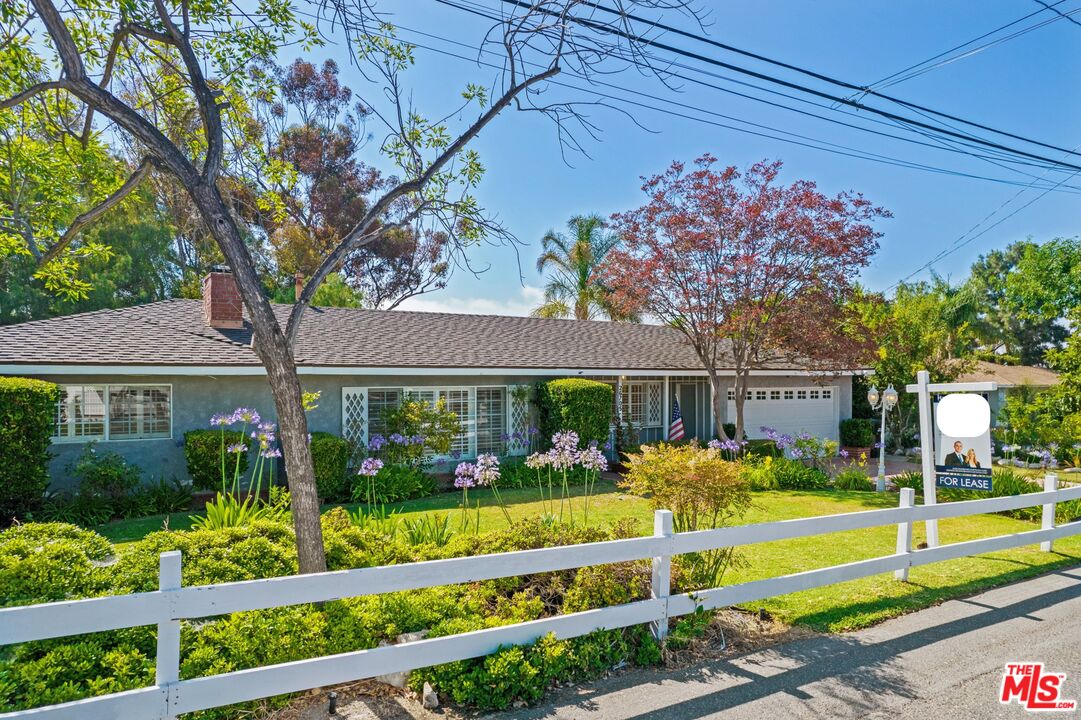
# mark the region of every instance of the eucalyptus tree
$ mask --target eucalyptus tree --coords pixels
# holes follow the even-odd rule
[[[538,112],[553,121],[562,147],[578,147],[598,130],[579,103],[597,104],[594,97],[549,82],[563,72],[582,82],[630,67],[651,69],[651,55],[631,15],[666,16],[677,12],[697,21],[686,0],[615,0],[608,6],[583,0],[535,0],[504,3],[477,44],[479,52],[501,55],[490,84],[465,84],[460,106],[431,117],[414,105],[405,75],[415,62],[414,47],[398,40],[374,0],[300,0],[298,8],[286,0],[263,0],[245,7],[227,0],[14,0],[0,4],[0,112],[34,106],[63,134],[87,142],[101,137],[133,151],[131,174],[101,192],[89,208],[60,227],[35,223],[2,243],[6,251],[33,255],[42,275],[63,275],[64,263],[77,262],[79,230],[119,204],[150,175],[168,178],[178,189],[232,269],[253,330],[253,348],[265,368],[274,399],[290,486],[300,570],[308,573],[326,568],[307,427],[293,348],[305,312],[323,281],[357,250],[405,227],[444,233],[460,257],[479,241],[506,239],[508,232],[483,211],[473,194],[485,171],[471,143],[506,108]],[[249,71],[253,64],[273,62],[281,49],[295,44],[308,54],[333,36],[372,82],[365,101],[383,130],[378,150],[395,168],[396,179],[374,195],[361,218],[320,258],[284,325],[279,323],[263,290],[257,263],[231,197],[230,176],[247,165],[268,178],[293,172],[286,160],[273,157],[246,119],[255,96],[276,91],[263,75]],[[121,76],[138,79],[136,92],[118,92],[112,81]],[[258,200],[271,211],[282,200],[271,191]],[[61,118],[48,111],[59,102],[72,106]],[[647,23],[640,32],[655,32]]]
[[[606,318],[614,320],[637,320],[637,316],[621,312],[611,301],[612,291],[602,282],[599,271],[608,253],[619,244],[619,236],[608,229],[606,221],[600,215],[573,216],[567,223],[568,235],[551,230],[543,236],[541,253],[536,264],[538,272],[546,273],[544,302],[531,313],[537,317],[560,318],[573,317],[579,320]]]

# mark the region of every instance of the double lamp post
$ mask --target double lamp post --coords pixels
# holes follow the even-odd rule
[[[867,395],[868,402],[874,410],[881,407],[881,418],[879,448],[878,471],[876,490],[883,493],[886,489],[885,470],[885,439],[886,419],[887,413],[898,403],[898,395],[891,383],[884,392],[880,393],[876,386],[872,386]]]

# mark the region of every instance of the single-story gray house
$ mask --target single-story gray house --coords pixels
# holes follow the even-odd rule
[[[309,413],[310,428],[363,441],[380,426],[381,411],[411,393],[424,398],[444,398],[462,420],[463,430],[456,449],[465,457],[499,450],[502,434],[527,430],[532,413],[526,389],[539,380],[574,376],[609,382],[617,388],[617,412],[638,429],[641,441],[664,439],[677,401],[688,436],[707,439],[715,435],[707,373],[677,330],[659,325],[326,307],[307,311],[294,353],[304,390],[321,392],[318,408]],[[147,477],[187,477],[182,440],[187,430],[208,427],[210,416],[242,406],[255,408],[266,417],[274,416],[274,405],[231,274],[215,271],[204,279],[204,300],[179,299],[0,327],[0,374],[38,378],[57,383],[64,389],[57,409],[52,468],[54,483],[65,485],[65,468],[91,440],[142,467]],[[839,421],[851,415],[851,372],[827,377],[779,359],[753,372],[745,408],[747,433],[754,438],[764,424],[792,434],[804,430],[836,440]],[[728,386],[728,418],[734,418],[734,394]],[[284,324],[290,305],[275,306]]]

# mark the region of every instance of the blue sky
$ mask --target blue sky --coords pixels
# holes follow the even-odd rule
[[[590,113],[604,131],[601,141],[587,144],[591,157],[573,157],[571,167],[562,160],[552,124],[537,115],[509,112],[498,118],[474,144],[488,170],[477,197],[526,245],[520,248],[522,279],[512,249],[476,247],[470,258],[491,269],[477,277],[459,271],[445,290],[406,303],[405,308],[523,314],[538,301],[542,279],[533,268],[541,236],[549,227],[561,227],[572,214],[596,212],[604,215],[641,205],[640,176],[662,171],[673,159],[690,160],[708,150],[726,164],[743,166],[761,158],[779,158],[785,162],[784,179],[811,178],[827,193],[853,189],[891,210],[895,217],[881,222],[881,250],[861,279],[873,289],[886,289],[983,221],[984,228],[1041,195],[1013,186],[874,163],[729,130],[651,110],[624,106],[648,132],[617,112],[601,109]],[[707,2],[710,38],[860,84],[868,84],[1041,8],[1034,0],[995,0],[980,2]],[[1081,144],[1081,96],[1075,90],[1081,63],[1081,25],[1064,18],[884,90],[898,97],[1067,148]],[[654,94],[691,107],[678,111],[693,115],[714,112],[882,155],[963,172],[1027,182],[1031,178],[981,160],[875,136],[687,83],[676,93],[655,80],[631,71],[605,79],[629,90]],[[1027,236],[1040,240],[1076,233],[1080,196],[1053,191],[935,265],[939,273],[961,279],[976,256]],[[433,117],[447,111],[466,82],[492,83],[495,71],[419,48],[417,66],[406,76],[418,107]],[[403,38],[463,53],[462,49],[413,33],[420,31],[475,45],[487,24],[432,0],[386,3]],[[347,81],[361,96],[372,91],[354,68],[345,67],[340,46],[314,50],[308,59],[338,58]],[[986,40],[992,40],[1056,16],[1045,11]],[[671,43],[721,58],[721,51],[667,36]],[[1029,168],[1028,172],[1058,182],[1068,174]],[[1066,0],[1055,7],[1065,13],[1081,9],[1081,0]],[[750,61],[736,59],[741,64],[768,70]],[[801,106],[843,119],[828,110]],[[496,8],[499,0],[478,0]],[[1064,154],[1045,149],[1056,160]],[[1071,182],[1081,187],[1081,174]]]

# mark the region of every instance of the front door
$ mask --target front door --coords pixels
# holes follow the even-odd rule
[[[697,426],[697,412],[696,393],[697,389],[694,384],[678,384],[676,392],[684,425],[685,435],[687,439],[698,437]],[[671,423],[671,418],[667,418],[667,422]]]

